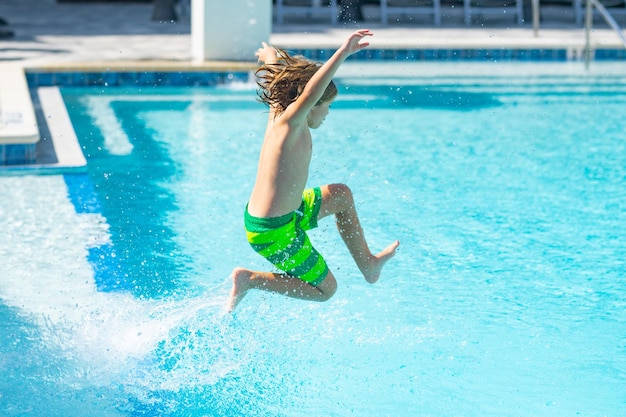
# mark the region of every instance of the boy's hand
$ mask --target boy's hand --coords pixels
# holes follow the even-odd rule
[[[262,47],[258,49],[254,56],[258,56],[258,61],[267,64],[271,64],[277,62],[278,58],[276,49],[264,42],[262,42]]]
[[[360,42],[364,37],[369,36],[373,36],[373,34],[370,30],[366,29],[357,30],[357,31],[350,35],[343,45],[343,50],[351,55],[369,46],[369,42]]]

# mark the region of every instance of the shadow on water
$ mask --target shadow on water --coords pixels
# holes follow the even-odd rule
[[[89,184],[66,175],[66,182],[75,182],[68,187],[82,187],[85,195],[92,188],[102,212],[110,227],[112,247],[102,246],[91,249],[90,261],[100,265],[100,276],[108,282],[98,282],[100,290],[130,290],[138,297],[156,297],[166,295],[179,288],[178,278],[185,268],[186,258],[177,248],[173,239],[174,233],[167,224],[168,214],[178,210],[174,195],[161,186],[176,174],[176,164],[169,157],[166,150],[153,138],[153,132],[148,131],[136,115],[141,109],[139,103],[135,106],[112,102],[111,106],[124,131],[128,133],[133,149],[129,155],[111,155],[106,148],[104,134],[90,121],[74,120],[88,164]],[[88,112],[81,108],[81,112],[72,112],[74,118],[90,119]],[[78,102],[67,98],[69,106],[82,106]],[[185,105],[178,103],[168,103],[169,106]]]

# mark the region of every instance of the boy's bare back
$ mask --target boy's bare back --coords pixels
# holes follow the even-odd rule
[[[256,182],[251,194],[248,210],[252,215],[260,217],[276,217],[296,210],[301,203],[302,193],[306,185],[312,150],[312,139],[306,121],[290,120],[283,114],[273,119],[270,114],[260,155]]]

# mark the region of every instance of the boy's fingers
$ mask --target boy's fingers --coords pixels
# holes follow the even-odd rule
[[[356,36],[360,38],[362,38],[366,36],[373,36],[373,33],[369,30],[359,30],[354,33],[354,36]]]

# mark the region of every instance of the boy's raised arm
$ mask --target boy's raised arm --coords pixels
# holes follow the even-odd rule
[[[360,42],[364,37],[374,35],[369,29],[361,29],[351,34],[342,45],[331,57],[313,76],[306,85],[302,93],[295,102],[291,104],[285,113],[289,112],[291,117],[306,117],[311,108],[317,104],[323,95],[325,90],[330,83],[336,72],[342,63],[351,55],[369,46],[369,42]]]

